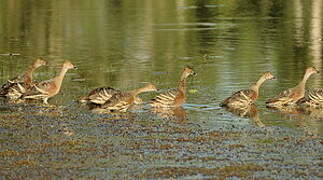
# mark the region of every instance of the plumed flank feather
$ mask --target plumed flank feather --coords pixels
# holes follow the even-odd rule
[[[7,81],[6,83],[1,86],[0,92],[0,96],[8,98],[12,100],[19,99],[26,90],[26,89],[30,88],[31,84],[24,83],[24,81],[18,77],[16,77],[12,79]]]
[[[186,100],[186,81],[188,77],[192,75],[196,75],[196,74],[191,68],[187,67],[183,69],[183,71],[181,76],[178,89],[172,89],[165,92],[156,96],[155,98],[150,101],[150,105],[153,107],[158,108],[169,108],[180,107]]]
[[[303,107],[321,108],[323,108],[323,89],[316,89],[312,90],[308,90],[306,93],[305,97],[298,101],[297,104]]]
[[[221,103],[220,102],[220,106],[225,107],[240,107],[247,106],[253,104],[257,97],[257,93],[254,91],[250,89],[245,89],[247,90],[241,90],[235,93],[231,96],[226,99]]]
[[[80,102],[85,103],[92,104],[101,105],[108,101],[113,95],[117,93],[121,93],[121,91],[110,87],[101,87],[93,90],[87,95],[89,96],[83,97],[80,101]]]
[[[9,87],[5,89],[4,88],[2,92],[1,90],[1,94],[0,96],[5,97],[11,100],[16,100],[22,97],[25,92],[26,92],[27,88],[29,88],[29,86],[22,82],[18,83],[11,83]]]
[[[9,79],[6,83],[1,86],[0,92],[0,96],[2,97],[6,97],[7,93],[8,93],[10,88],[16,84],[18,82],[10,82]]]
[[[105,109],[111,111],[116,111],[123,112],[127,111],[127,110],[134,102],[134,97],[129,93],[119,93],[115,94],[105,103],[100,107],[103,109]]]
[[[37,84],[33,85],[31,89],[30,89],[24,94],[24,98],[28,98],[28,96],[31,96],[36,95],[40,93],[44,94],[48,94],[48,93],[51,89],[57,87],[54,84],[53,80],[46,80],[48,81],[44,81]]]
[[[280,93],[277,97],[268,99],[266,102],[267,107],[273,107],[286,106],[293,105],[293,103],[297,102],[298,99],[299,101],[299,97],[302,96],[299,92],[294,90],[295,89],[289,89]]]
[[[153,99],[151,100],[150,104],[154,107],[165,108],[178,107],[182,105],[185,101],[185,97],[183,92],[179,89],[172,89],[158,95]]]
[[[168,91],[163,93],[156,96],[155,99],[151,100],[154,101],[151,103],[154,103],[162,105],[169,106],[173,104],[179,92],[177,89],[172,89]]]
[[[130,106],[136,103],[141,103],[142,101],[141,99],[136,96],[140,94],[141,93],[146,92],[155,91],[157,90],[155,86],[151,84],[149,84],[144,87],[132,91],[126,92],[117,91],[103,104],[99,106],[100,109],[104,109],[110,111],[114,111],[123,112],[127,111]]]

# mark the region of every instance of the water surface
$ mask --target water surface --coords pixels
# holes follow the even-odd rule
[[[46,80],[56,75],[64,59],[70,59],[80,69],[69,71],[64,82],[60,94],[50,100],[51,104],[57,105],[57,109],[48,109],[35,105],[1,105],[2,126],[0,128],[3,157],[9,156],[3,168],[16,167],[15,172],[26,172],[21,167],[31,167],[42,170],[38,164],[47,164],[44,169],[61,165],[62,160],[71,159],[71,164],[65,169],[47,172],[40,170],[29,177],[71,173],[67,169],[90,169],[81,174],[87,177],[109,177],[109,172],[117,176],[119,171],[131,173],[151,168],[158,172],[156,165],[187,165],[184,155],[197,158],[197,161],[192,160],[194,165],[216,168],[219,166],[232,165],[232,161],[251,163],[254,170],[265,164],[260,163],[236,157],[216,165],[209,158],[203,159],[211,164],[199,164],[199,158],[222,152],[213,146],[213,140],[201,146],[201,152],[196,146],[170,143],[152,150],[153,145],[165,137],[173,139],[187,136],[189,144],[195,142],[193,131],[203,138],[210,138],[205,132],[228,130],[228,135],[215,147],[230,146],[226,143],[235,144],[230,137],[234,131],[239,134],[239,143],[258,146],[257,142],[268,136],[268,127],[272,132],[269,136],[283,132],[279,137],[273,137],[284,142],[284,137],[294,133],[300,139],[304,135],[322,136],[322,113],[306,114],[284,113],[266,109],[264,103],[267,98],[274,96],[283,90],[295,86],[300,80],[306,68],[310,65],[322,70],[322,1],[285,0],[287,1],[211,0],[175,1],[171,0],[155,1],[148,0],[102,1],[67,1],[39,2],[15,0],[13,1],[0,1],[0,82],[5,82],[8,78],[18,75],[37,57],[41,56],[50,62],[50,66],[40,68],[35,75],[36,80]],[[188,101],[178,113],[185,116],[188,120],[171,122],[146,110],[133,110],[130,115],[112,116],[94,114],[77,104],[75,100],[94,88],[106,85],[125,90],[135,89],[150,81],[162,90],[177,87],[180,74],[184,66],[191,66],[199,74],[188,81]],[[219,102],[237,90],[248,88],[264,71],[270,71],[277,77],[276,81],[267,81],[261,89],[255,117],[243,118],[218,107]],[[307,84],[307,88],[321,88],[323,84],[322,74],[312,76]],[[163,159],[163,148],[175,150],[166,153],[170,159]],[[273,169],[264,171],[252,177],[263,177]],[[208,177],[208,173],[200,169],[191,170]],[[48,164],[42,153],[46,154],[54,159]],[[82,153],[78,156],[67,151],[72,146],[76,152]],[[146,100],[156,95],[152,93],[141,96]],[[311,160],[305,161],[310,165],[318,156],[309,156]],[[78,159],[85,156],[89,164],[78,161]],[[137,168],[128,168],[142,161],[143,165]],[[33,152],[29,151],[33,144],[40,147]],[[161,160],[150,165],[148,161],[155,158]],[[154,178],[145,173],[135,177]],[[283,177],[291,172],[281,172],[278,177]],[[26,160],[26,156],[35,160],[34,164]],[[243,139],[254,132],[256,137]],[[92,169],[89,162],[100,165]],[[294,159],[293,155],[286,153],[287,158]],[[206,152],[210,148],[214,149],[219,152]],[[137,141],[141,146],[130,144]],[[141,156],[128,155],[135,152]],[[142,146],[147,141],[150,147]],[[56,145],[66,149],[55,149]],[[116,151],[118,148],[122,149],[119,155]],[[4,172],[9,178],[11,173]],[[96,157],[99,161],[89,158]],[[190,152],[186,149],[196,149]],[[259,128],[259,124],[266,127]]]

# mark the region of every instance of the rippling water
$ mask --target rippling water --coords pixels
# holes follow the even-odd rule
[[[73,1],[29,2],[14,0],[14,1],[0,1],[0,83],[24,71],[25,67],[33,62],[36,57],[41,56],[50,62],[50,66],[40,68],[35,75],[37,80],[44,80],[53,77],[59,70],[58,66],[67,58],[80,68],[69,71],[64,82],[60,94],[50,100],[51,104],[58,105],[70,114],[85,113],[86,120],[80,118],[76,123],[93,120],[97,117],[80,106],[74,101],[93,88],[108,85],[119,89],[130,90],[140,87],[147,82],[152,82],[162,90],[177,86],[181,70],[189,64],[199,75],[189,80],[188,100],[184,107],[188,122],[210,130],[219,128],[222,124],[251,127],[259,121],[267,127],[287,127],[297,131],[322,136],[322,115],[311,115],[283,113],[266,109],[264,103],[267,98],[274,96],[283,90],[295,86],[301,79],[306,67],[312,66],[322,70],[322,1],[256,1],[198,1],[171,0],[155,1],[148,0],[102,1]],[[219,107],[219,102],[237,90],[248,88],[264,71],[270,71],[277,77],[276,81],[266,82],[260,92],[260,98],[257,102],[257,118],[242,118]],[[307,84],[307,88],[323,88],[322,74],[312,76]],[[155,94],[146,94],[142,97],[147,100]],[[145,117],[145,111],[133,110],[141,115]],[[18,53],[14,56],[8,56],[7,53]],[[4,103],[3,109],[7,109]],[[7,111],[1,113],[7,115]]]

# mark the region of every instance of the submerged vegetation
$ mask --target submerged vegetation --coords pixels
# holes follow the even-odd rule
[[[50,106],[30,103],[12,104],[0,101],[0,179],[199,179],[224,179],[228,178],[253,179],[322,179],[323,112],[319,110],[300,112],[290,109],[279,112],[265,108],[265,100],[297,84],[307,66],[322,70],[322,1],[316,0],[164,0],[149,0],[45,1],[39,2],[16,0],[0,1],[0,82],[2,83],[24,71],[35,58],[41,56],[48,61],[49,66],[38,69],[33,80],[42,81],[55,76],[64,59],[71,60],[79,69],[67,74],[59,94],[49,100]],[[96,87],[109,86],[127,91],[141,87],[149,81],[163,92],[173,87],[178,87],[179,73],[185,66],[192,66],[199,75],[188,80],[187,101],[182,107],[167,111],[157,110],[151,111],[144,106],[132,109],[127,113],[97,114],[75,102]],[[261,90],[255,106],[241,111],[231,111],[220,108],[217,104],[237,90],[249,87],[262,72],[271,71],[278,81],[268,83]],[[323,83],[322,76],[318,75],[310,79],[306,86],[312,88],[322,88]],[[152,93],[140,96],[144,100],[149,100],[157,95]]]
[[[1,134],[0,171],[1,176],[7,178],[44,178],[49,177],[92,178],[96,177],[115,178],[142,178],[146,179],[163,178],[217,178],[221,179],[232,176],[249,179],[308,177],[322,177],[320,170],[321,155],[320,151],[323,141],[321,137],[311,136],[289,129],[274,127],[259,127],[251,125],[242,125],[238,127],[223,123],[212,129],[201,127],[194,122],[183,123],[175,118],[161,118],[149,112],[126,113],[121,115],[101,114],[94,114],[85,110],[80,110],[72,112],[59,109],[51,109],[51,112],[37,113],[24,110],[19,112],[12,113],[20,108],[19,106],[11,106],[11,113],[2,113],[0,119]]]

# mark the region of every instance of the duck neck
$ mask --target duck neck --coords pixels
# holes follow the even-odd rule
[[[251,89],[256,92],[257,97],[259,94],[259,89],[262,84],[266,81],[266,78],[263,76],[261,76],[257,82],[251,86]]]
[[[182,75],[182,76],[179,83],[179,90],[181,90],[184,94],[185,96],[187,83],[186,80],[187,78],[186,77]]]
[[[303,79],[302,80],[296,87],[298,90],[305,93],[305,89],[306,83],[309,78],[312,74],[313,73],[305,73]]]
[[[59,90],[64,79],[65,75],[68,70],[69,69],[67,69],[63,67],[60,73],[55,79],[56,80],[54,80],[56,85],[58,89]]]
[[[28,84],[32,83],[32,77],[33,71],[38,67],[33,66],[35,65],[30,65],[32,66],[29,66],[27,70],[25,72],[23,78],[24,83]]]
[[[138,95],[143,92],[147,91],[145,87],[141,88],[139,88],[132,91],[130,91],[130,94],[134,97]]]

